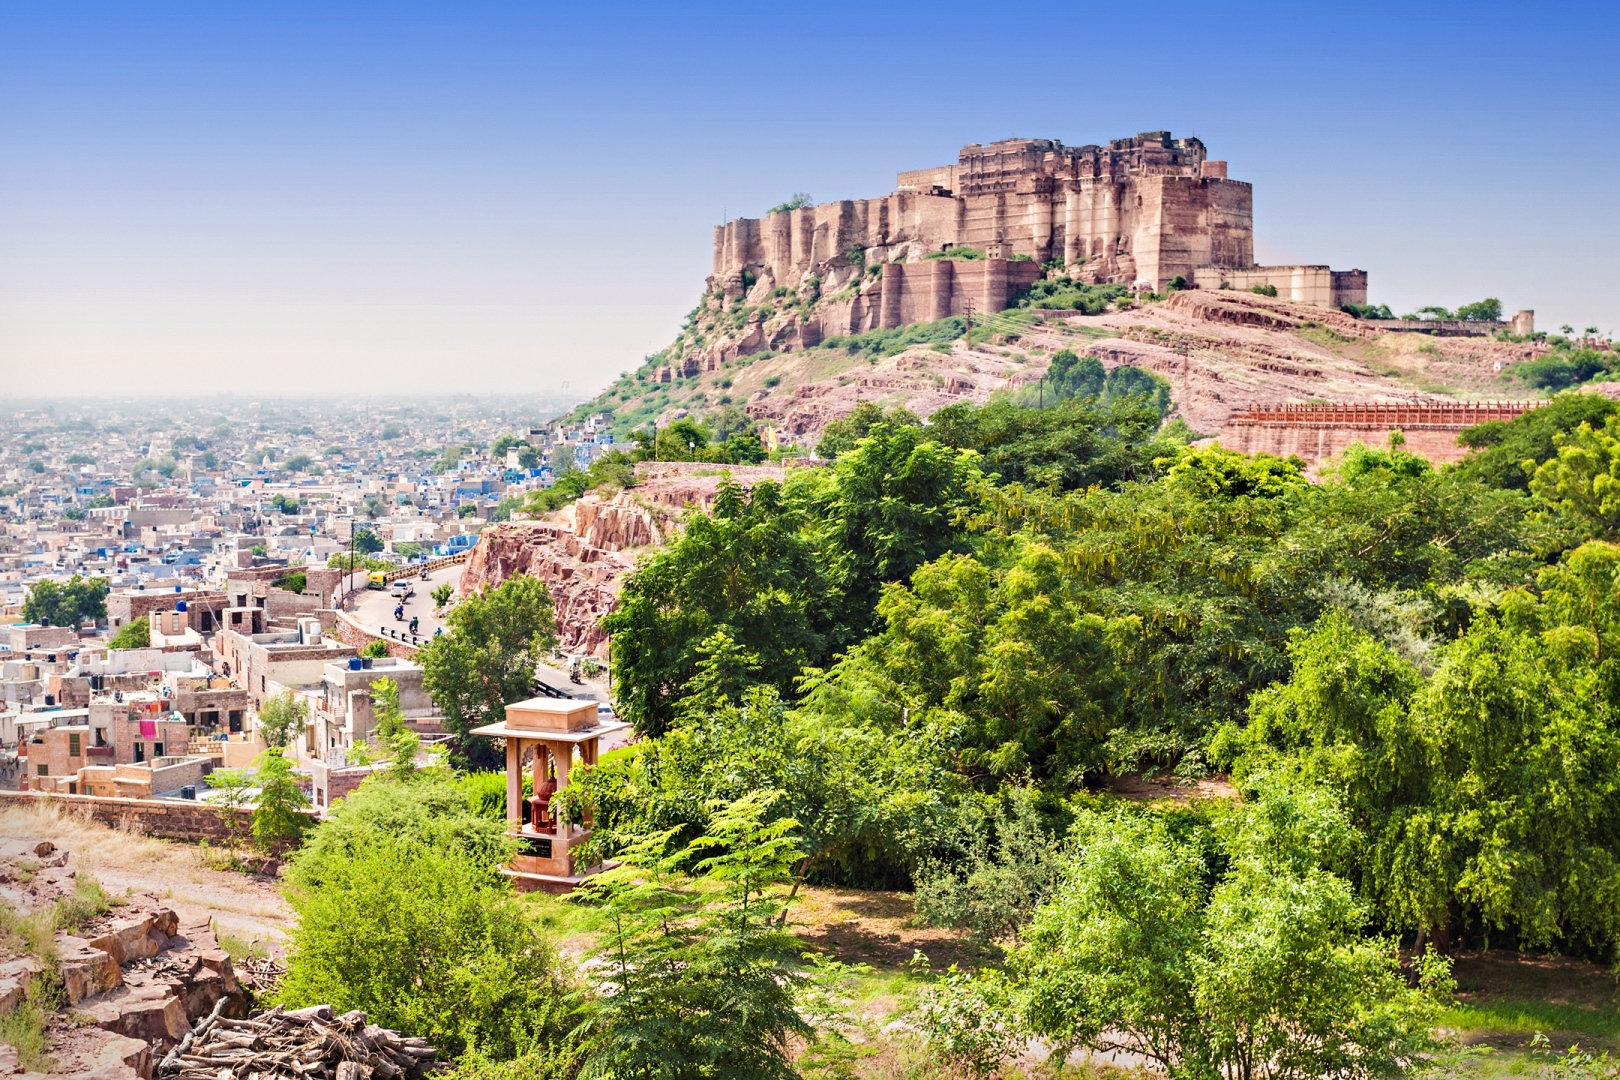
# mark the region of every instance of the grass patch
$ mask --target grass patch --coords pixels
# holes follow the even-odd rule
[[[47,1073],[52,1066],[49,1050],[49,1039],[45,1029],[46,1013],[39,1003],[29,998],[11,1012],[0,1016],[0,1043],[9,1044],[18,1051],[19,1063],[25,1071]]]
[[[115,905],[122,902],[111,897],[94,878],[82,873],[76,877],[74,893],[56,902],[54,914],[55,929],[75,932],[107,912]]]
[[[1620,1043],[1620,1014],[1612,1009],[1539,1001],[1502,1000],[1476,1004],[1461,1004],[1447,1011],[1442,1024],[1466,1033],[1532,1035],[1537,1032],[1564,1033]]]

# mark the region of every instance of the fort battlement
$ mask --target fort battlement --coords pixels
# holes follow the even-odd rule
[[[931,254],[962,246],[988,252],[992,261],[1029,262],[1038,272],[1051,265],[1082,281],[1122,283],[1158,291],[1177,278],[1196,288],[1277,287],[1279,297],[1324,306],[1366,302],[1366,274],[1361,271],[1332,271],[1325,266],[1255,267],[1253,260],[1253,196],[1251,184],[1230,179],[1225,161],[1210,160],[1201,140],[1151,132],[1099,145],[1071,147],[1050,139],[1011,139],[962,147],[956,164],[899,173],[895,192],[878,199],[847,200],[774,212],[762,219],[738,218],[715,228],[712,289],[734,295],[821,279],[824,294],[856,281],[873,264],[917,264]],[[916,285],[908,274],[892,283],[899,289]]]
[[[1279,456],[1298,456],[1313,466],[1342,452],[1354,442],[1374,447],[1386,445],[1391,434],[1400,431],[1408,450],[1439,464],[1460,460],[1469,452],[1456,441],[1463,430],[1488,421],[1511,421],[1546,401],[1490,401],[1486,402],[1303,404],[1257,407],[1230,417],[1218,437],[1222,447],[1246,453],[1267,453]]]

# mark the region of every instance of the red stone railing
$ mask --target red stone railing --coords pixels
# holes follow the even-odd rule
[[[1240,426],[1271,425],[1372,428],[1442,427],[1460,429],[1495,420],[1512,420],[1529,410],[1544,405],[1545,401],[1496,401],[1430,404],[1345,403],[1337,404],[1297,404],[1256,407],[1231,417],[1227,424]]]

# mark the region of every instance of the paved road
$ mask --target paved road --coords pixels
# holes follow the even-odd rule
[[[429,640],[442,623],[434,614],[434,606],[429,592],[441,583],[448,582],[455,588],[465,564],[456,563],[432,572],[428,581],[423,583],[418,576],[411,578],[416,595],[404,601],[404,621],[395,621],[393,613],[398,602],[386,591],[361,589],[352,613],[367,631],[375,633],[382,627],[404,633],[412,616],[420,618],[418,637]],[[581,684],[571,683],[566,669],[542,663],[536,673],[539,679],[576,697],[603,701],[608,700],[606,681],[600,678]]]
[[[448,582],[454,590],[465,564],[455,563],[432,572],[426,582],[413,575],[410,579],[416,595],[404,601],[404,621],[394,620],[394,611],[398,601],[386,590],[360,589],[352,613],[366,630],[374,633],[382,627],[403,633],[412,617],[418,617],[420,621],[418,636],[424,639],[431,638],[441,624],[434,614],[434,606],[429,592],[441,584]]]

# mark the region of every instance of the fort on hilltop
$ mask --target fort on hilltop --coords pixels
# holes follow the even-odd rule
[[[1325,307],[1366,303],[1368,274],[1361,270],[1336,271],[1321,265],[1256,267],[1253,258],[1253,185],[1228,178],[1226,161],[1209,160],[1201,140],[1151,132],[1097,146],[1070,147],[1050,139],[1011,139],[962,147],[956,164],[899,173],[896,192],[879,199],[841,201],[772,212],[763,219],[737,218],[715,229],[711,290],[730,296],[754,295],[817,278],[824,296],[861,282],[858,296],[823,317],[825,335],[856,332],[976,311],[999,311],[1042,275],[1052,270],[1089,283],[1119,283],[1158,292],[1179,278],[1190,289],[1276,288],[1279,298]],[[971,248],[985,257],[970,260],[928,259],[954,248]]]

